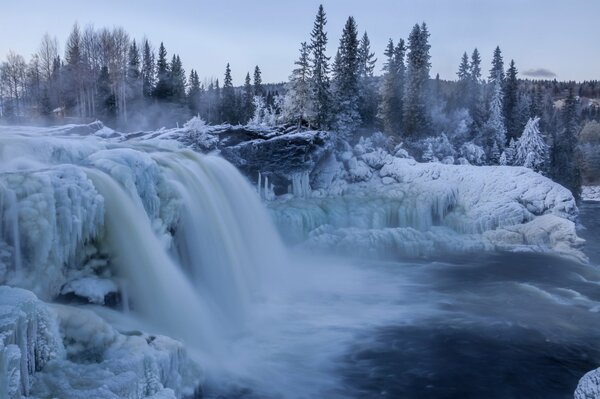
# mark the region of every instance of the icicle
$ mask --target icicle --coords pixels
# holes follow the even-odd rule
[[[257,188],[257,192],[260,198],[262,198],[261,189],[261,179],[262,177],[260,172],[258,172],[258,179]]]

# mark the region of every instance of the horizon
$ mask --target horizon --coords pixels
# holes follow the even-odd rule
[[[349,15],[355,16],[360,34],[367,30],[377,59],[376,74],[380,76],[383,63],[383,51],[388,39],[406,38],[415,23],[426,22],[431,33],[432,77],[439,73],[442,80],[455,80],[460,58],[464,51],[470,54],[475,47],[481,52],[483,76],[487,77],[493,50],[499,44],[506,62],[514,59],[521,78],[569,81],[597,80],[595,65],[600,62],[600,53],[584,51],[594,46],[593,35],[583,35],[574,27],[591,24],[600,11],[600,3],[568,5],[558,0],[521,4],[516,0],[509,0],[500,5],[467,0],[452,3],[436,0],[428,0],[413,6],[404,0],[399,4],[389,0],[379,2],[377,7],[367,6],[356,0],[347,2],[333,1],[280,2],[264,1],[257,5],[232,0],[217,5],[204,2],[195,10],[191,1],[186,0],[178,3],[183,6],[165,8],[154,2],[144,2],[143,18],[130,18],[142,2],[137,0],[124,4],[111,0],[102,4],[78,4],[73,1],[47,3],[37,0],[26,3],[9,3],[0,17],[0,35],[7,38],[20,26],[28,25],[28,29],[10,41],[0,42],[0,60],[11,50],[29,59],[36,51],[45,32],[57,38],[60,46],[59,53],[63,57],[65,41],[75,22],[82,28],[90,24],[97,28],[121,26],[139,43],[146,36],[156,50],[163,41],[169,56],[179,53],[187,75],[191,69],[197,70],[202,80],[222,77],[227,63],[231,65],[234,84],[240,86],[247,71],[251,73],[255,65],[260,65],[265,83],[279,83],[287,80],[297,56],[300,43],[308,40],[318,5],[323,2],[328,20],[328,55],[333,56],[338,45],[342,27]],[[48,20],[47,15],[61,5],[61,19]],[[247,22],[266,17],[269,23],[259,26]],[[298,16],[292,20],[282,17],[287,14]],[[393,7],[394,12],[385,12],[385,7]],[[571,62],[576,57],[583,57],[580,62]],[[527,32],[534,25],[535,32]]]

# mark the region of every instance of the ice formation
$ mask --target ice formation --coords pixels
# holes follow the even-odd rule
[[[0,284],[28,289],[0,287],[0,397],[139,398],[179,398],[191,395],[200,383],[198,363],[211,362],[211,367],[229,367],[217,363],[228,352],[227,338],[243,332],[252,310],[246,305],[265,296],[265,286],[279,286],[285,275],[288,261],[280,237],[269,219],[272,215],[285,239],[309,248],[368,256],[432,256],[447,253],[501,250],[556,252],[584,260],[573,222],[578,213],[571,192],[526,168],[465,166],[414,162],[402,148],[386,149],[375,139],[362,139],[354,148],[343,142],[333,145],[327,132],[278,133],[222,130],[195,120],[181,128],[126,135],[97,124],[51,128],[0,127]],[[232,157],[253,156],[247,171],[259,181],[256,189],[230,163],[216,155],[200,155],[184,147],[211,150],[224,141],[233,143]],[[58,299],[67,302],[75,298],[78,305],[49,305],[43,302]],[[278,174],[272,170],[279,162],[287,162]],[[259,198],[268,203],[270,216]],[[100,305],[116,306],[121,312]]]

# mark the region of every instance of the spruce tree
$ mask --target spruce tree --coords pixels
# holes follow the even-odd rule
[[[142,67],[141,75],[142,73],[142,86],[143,96],[146,98],[151,98],[154,89],[155,79],[154,55],[147,39],[144,42],[143,56]]]
[[[529,119],[520,138],[517,142],[513,164],[517,166],[524,166],[538,172],[544,172],[547,165],[548,153],[548,148],[539,130],[539,117]]]
[[[471,79],[470,74],[470,70],[469,57],[465,51],[462,56],[461,60],[457,74],[458,78],[455,103],[457,107],[462,108],[467,108],[469,105],[469,98],[467,94],[469,93]]]
[[[311,76],[310,49],[307,43],[303,42],[300,49],[300,55],[298,59],[295,63],[295,67],[290,77],[287,92],[284,100],[283,111],[284,120],[297,124],[299,130],[304,122],[310,126],[314,118],[314,109],[311,97]]]
[[[175,102],[181,104],[185,103],[186,93],[185,91],[186,87],[186,81],[185,72],[183,68],[181,60],[179,55],[174,55],[172,58],[170,70],[170,76],[171,94],[170,98]]]
[[[404,133],[409,136],[417,136],[422,135],[429,130],[431,124],[427,106],[427,90],[429,78],[430,62],[430,46],[428,42],[429,35],[425,22],[420,26],[415,24],[409,36],[408,44],[406,87],[404,95],[404,116],[403,121],[404,129]]]
[[[221,109],[221,114],[224,122],[234,124],[238,122],[236,104],[235,90],[234,90],[231,73],[231,69],[229,63],[228,63],[226,67],[222,92]]]
[[[257,96],[264,96],[264,89],[262,84],[262,80],[261,71],[258,65],[256,65],[254,70],[254,74],[253,78],[254,78],[253,84],[254,90],[254,95]]]
[[[100,71],[97,83],[96,100],[96,105],[97,113],[104,121],[113,121],[116,116],[116,97],[112,91],[108,67],[107,66],[103,66]]]
[[[346,135],[352,132],[359,126],[361,121],[359,111],[359,72],[360,67],[359,52],[359,43],[357,29],[355,21],[353,17],[349,17],[342,32],[336,65],[334,78],[335,86],[335,103],[336,117],[335,124],[336,128],[341,134]]]
[[[569,88],[569,93],[564,103],[561,113],[561,130],[555,135],[551,155],[551,173],[553,180],[569,189],[578,200],[581,192],[581,175],[578,163],[576,158],[577,144],[577,135],[579,131],[579,124],[577,110],[577,102],[573,94],[573,89]]]
[[[128,97],[131,99],[132,103],[138,105],[138,103],[142,97],[142,79],[140,67],[140,53],[135,40],[133,40],[128,53],[127,81],[128,93]]]
[[[243,115],[242,122],[245,123],[251,118],[254,112],[253,100],[254,98],[254,89],[252,85],[250,76],[249,71],[246,76],[243,91],[242,104],[241,108]]]
[[[157,82],[153,93],[154,97],[160,100],[166,100],[170,98],[171,94],[171,81],[170,76],[169,65],[167,59],[167,52],[163,43],[161,42],[159,49],[157,62],[156,65],[156,70]]]
[[[325,28],[327,21],[323,5],[320,5],[315,20],[311,36],[311,42],[310,47],[312,50],[312,76],[311,85],[312,97],[311,101],[314,105],[315,109],[315,123],[317,127],[323,129],[328,127],[331,119],[331,97],[329,75],[329,57],[326,56],[327,35]]]
[[[507,72],[504,84],[504,99],[503,103],[504,107],[504,113],[508,138],[517,139],[521,132],[518,127],[517,105],[518,101],[518,87],[517,70],[513,59],[511,62]]]
[[[364,33],[360,42],[358,55],[359,59],[359,111],[361,119],[366,126],[373,126],[377,112],[377,104],[378,100],[377,95],[375,80],[373,76],[376,61],[375,54],[371,52],[370,41],[366,31]]]
[[[504,148],[506,144],[506,128],[505,124],[502,103],[503,99],[502,82],[498,79],[494,81],[494,89],[489,106],[489,116],[486,122],[484,129],[486,136],[486,143],[490,151],[490,159],[495,162],[499,161],[497,156]]]
[[[193,116],[199,114],[200,110],[201,99],[200,98],[202,90],[197,72],[193,68],[190,72],[189,81],[189,88],[187,96],[188,106]]]
[[[469,110],[472,120],[471,132],[474,136],[480,131],[484,123],[485,118],[485,114],[483,98],[483,92],[481,78],[481,58],[478,50],[475,48],[471,56],[471,60],[469,66],[469,79],[470,77],[468,94],[469,102]]]
[[[490,70],[488,79],[490,83],[494,82],[499,79],[501,83],[504,83],[504,64],[501,51],[499,46],[497,46],[494,51],[493,56],[492,63],[492,67]]]
[[[384,65],[384,70],[383,83],[381,87],[381,101],[378,116],[382,123],[384,132],[390,135],[399,135],[401,131],[402,126],[403,108],[402,104],[404,88],[404,75],[405,71],[404,62],[404,55],[405,51],[404,42],[401,38],[397,46],[394,46],[392,39],[389,39],[388,45],[384,54],[387,59]]]

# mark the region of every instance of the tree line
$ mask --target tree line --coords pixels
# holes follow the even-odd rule
[[[376,56],[372,51],[367,31],[360,34],[355,18],[348,17],[333,57],[328,52],[327,16],[322,5],[318,9],[308,40],[300,44],[298,56],[288,82],[282,85],[264,84],[259,66],[247,73],[243,84],[235,86],[228,63],[222,79],[201,79],[197,70],[186,73],[178,54],[169,55],[162,41],[156,52],[147,38],[138,43],[121,28],[95,30],[92,26],[82,30],[75,24],[66,42],[64,57],[59,56],[57,40],[45,34],[38,49],[29,62],[12,51],[0,66],[0,119],[65,116],[83,119],[99,118],[109,123],[141,128],[182,122],[194,114],[211,123],[268,125],[285,124],[301,129],[328,129],[347,139],[367,131],[380,130],[406,147],[423,160],[461,159],[474,164],[524,165],[546,174],[577,192],[580,178],[577,168],[578,135],[587,120],[600,120],[600,107],[588,99],[600,98],[600,84],[596,81],[580,83],[521,79],[514,59],[506,65],[500,47],[494,49],[490,71],[485,77],[478,49],[466,52],[457,61],[456,80],[442,80],[439,76],[431,77],[430,34],[426,23],[415,24],[405,39],[389,40],[386,47],[382,73],[376,74]]]

